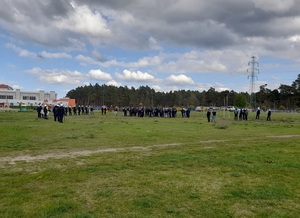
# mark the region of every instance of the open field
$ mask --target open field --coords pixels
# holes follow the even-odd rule
[[[255,113],[249,113],[249,121],[233,121],[233,114],[218,112],[216,123],[208,123],[203,112],[191,112],[191,118],[145,118],[116,116],[111,113],[103,116],[99,113],[93,115],[67,116],[64,123],[57,123],[52,120],[38,119],[36,112],[2,112],[0,116],[0,217],[72,217],[76,218],[91,217],[300,217],[300,114],[272,113],[272,122],[267,122],[265,112],[261,116],[261,120],[254,120]]]

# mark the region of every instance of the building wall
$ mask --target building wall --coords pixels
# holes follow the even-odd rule
[[[39,104],[43,104],[46,100],[48,103],[52,102],[57,99],[57,95],[58,94],[53,91],[49,93],[42,90],[37,92],[25,91],[21,91],[20,89],[12,90],[8,90],[0,89],[0,103],[9,103],[9,105],[13,106],[17,106],[21,104],[25,104],[29,106],[36,106]]]

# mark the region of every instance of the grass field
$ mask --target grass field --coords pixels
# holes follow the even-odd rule
[[[275,217],[300,217],[300,114],[273,113],[271,122],[265,121],[266,114],[261,114],[261,120],[254,120],[254,113],[249,115],[249,121],[233,121],[232,114],[217,113],[217,123],[208,123],[203,112],[191,112],[191,118],[145,118],[116,116],[110,113],[104,116],[100,114],[79,116],[67,116],[64,123],[57,123],[52,120],[38,119],[36,112],[1,112],[0,120],[0,217],[70,217],[74,218],[105,217]]]

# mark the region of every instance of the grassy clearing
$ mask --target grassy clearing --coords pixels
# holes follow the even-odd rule
[[[97,113],[93,116],[78,116],[66,117],[65,124],[56,123],[51,120],[38,120],[35,113],[0,113],[0,217],[297,217],[300,213],[300,186],[298,182],[300,175],[299,147],[300,135],[300,114],[272,114],[272,122],[266,122],[264,117],[260,120],[254,120],[254,114],[250,114],[249,121],[233,121],[229,114],[225,114],[225,118],[219,116],[216,123],[208,123],[203,113],[192,113],[190,118],[137,118],[108,115],[104,116]]]

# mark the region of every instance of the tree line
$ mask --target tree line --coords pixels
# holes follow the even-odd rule
[[[110,85],[100,85],[97,83],[94,85],[90,84],[85,86],[78,87],[69,91],[66,96],[76,100],[77,105],[85,105],[100,106],[105,105],[109,107],[111,106],[126,107],[177,107],[187,106],[191,107],[202,106],[214,107],[231,106],[235,106],[240,108],[251,107],[259,107],[263,109],[268,109],[295,110],[300,108],[300,75],[299,73],[297,79],[290,85],[281,84],[277,89],[272,90],[267,88],[267,84],[259,86],[259,91],[254,94],[255,105],[250,105],[249,101],[250,97],[249,93],[245,92],[238,93],[233,90],[217,91],[212,87],[205,91],[180,90],[176,91],[162,92],[156,91],[148,86],[141,86],[138,88],[123,86],[118,87]]]

